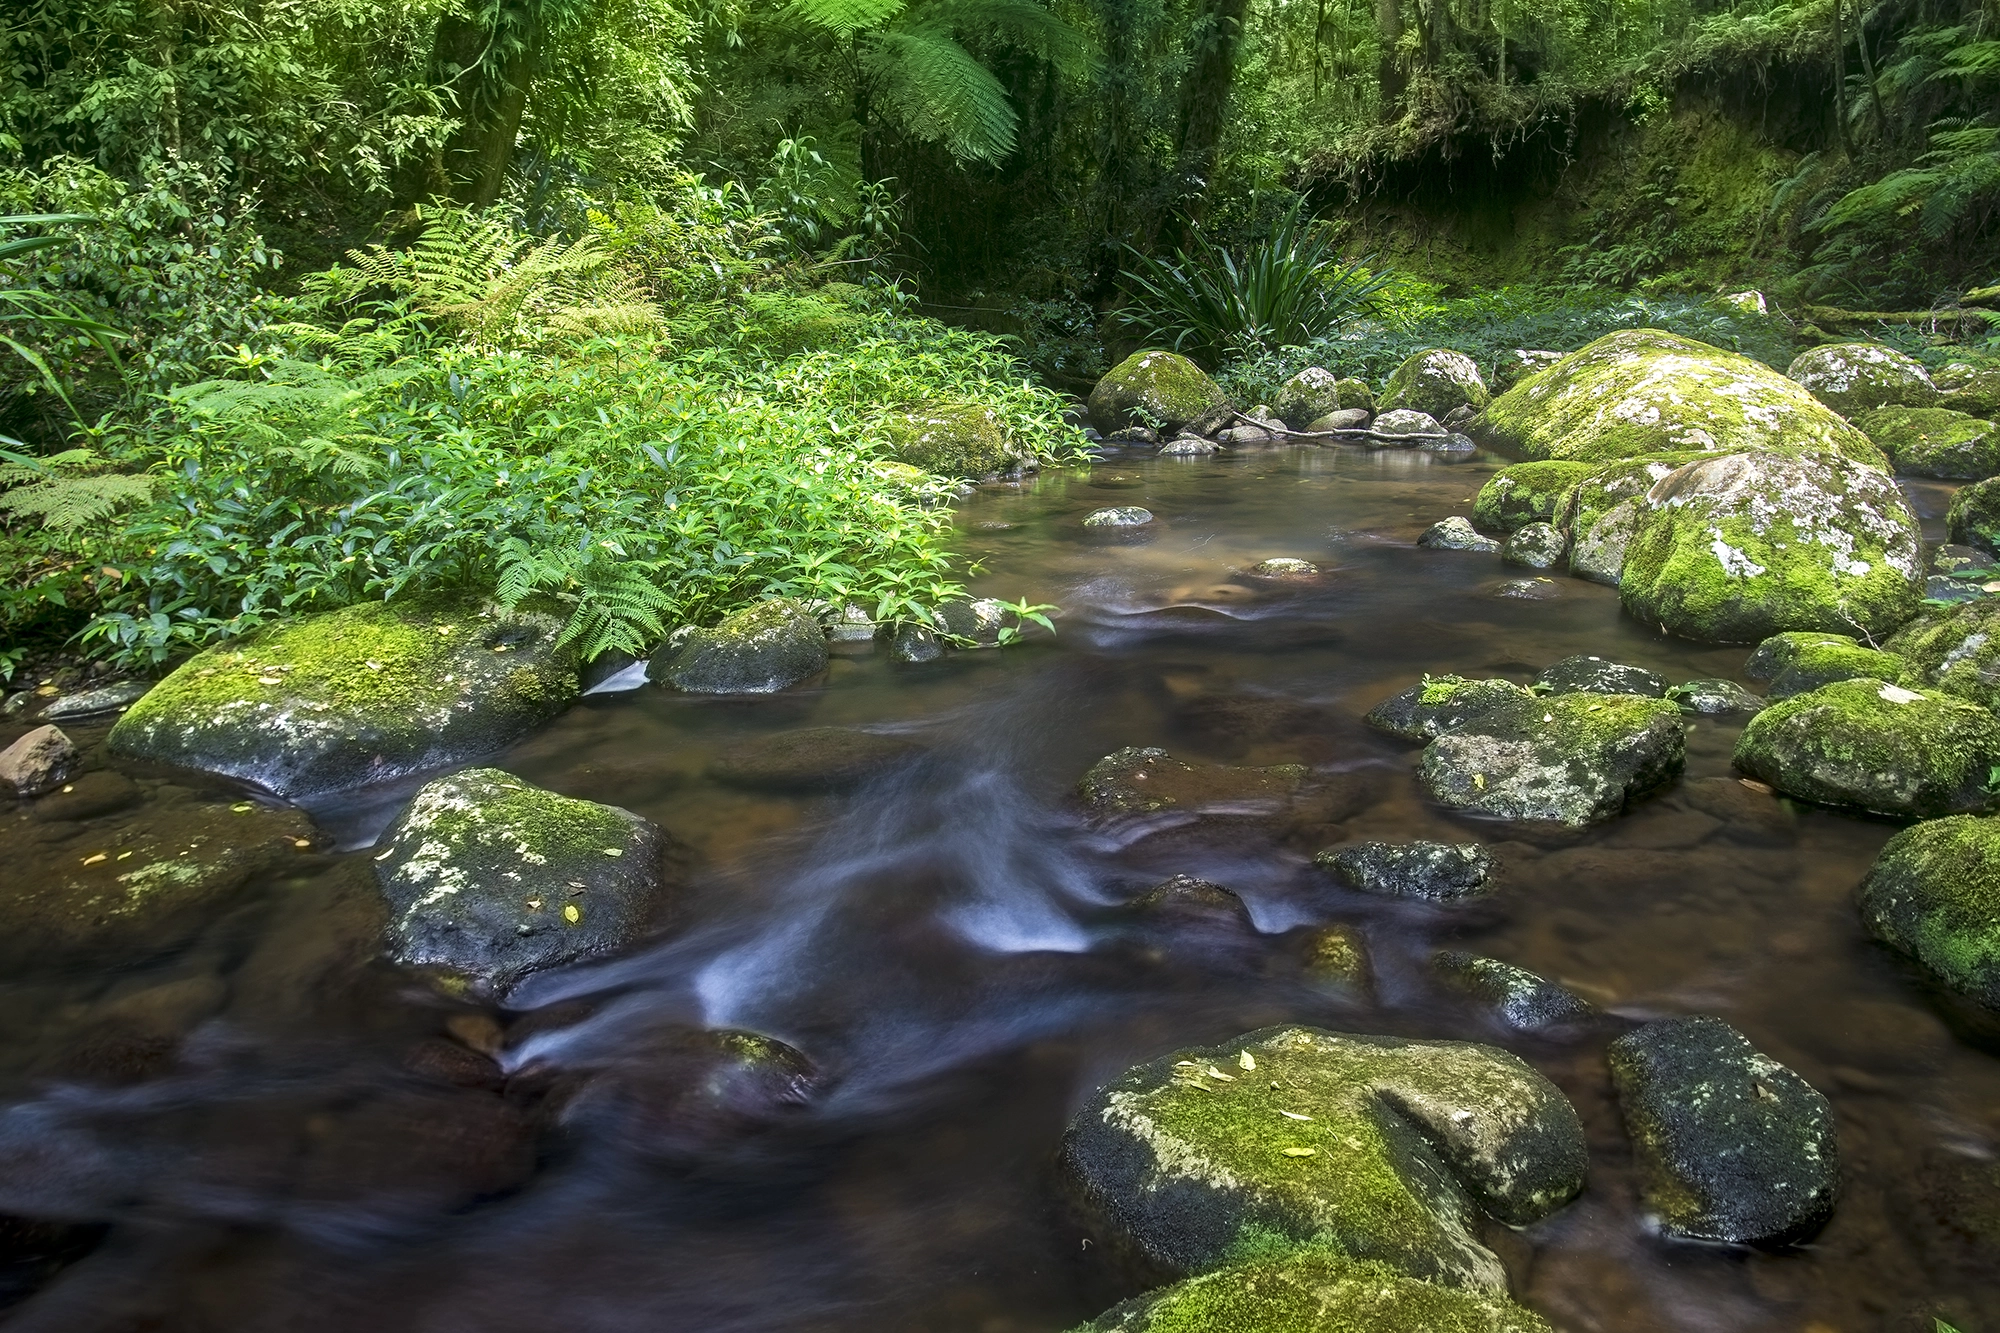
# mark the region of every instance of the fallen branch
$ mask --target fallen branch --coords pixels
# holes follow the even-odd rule
[[[1808,321],[1822,325],[1845,325],[1890,324],[1910,326],[1929,326],[1935,329],[1955,325],[1966,332],[1978,334],[2000,320],[2000,314],[1982,310],[1959,308],[1940,310],[1908,312],[1854,311],[1835,307],[1807,305],[1803,312]]]

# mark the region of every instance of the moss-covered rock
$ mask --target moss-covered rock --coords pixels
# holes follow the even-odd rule
[[[1219,1270],[1128,1300],[1073,1333],[1551,1333],[1548,1323],[1498,1294],[1462,1290],[1405,1276],[1388,1264],[1352,1260],[1332,1248],[1306,1247]]]
[[[1480,1209],[1511,1225],[1524,1225],[1560,1207],[1581,1188],[1587,1158],[1579,1120],[1561,1093],[1527,1065],[1502,1051],[1469,1043],[1404,1041],[1293,1027],[1262,1030],[1218,1046],[1183,1050],[1136,1068],[1097,1093],[1070,1124],[1062,1161],[1084,1205],[1121,1241],[1155,1266],[1183,1274],[1211,1269],[1245,1245],[1317,1244],[1451,1286],[1504,1292],[1505,1269],[1474,1234]]]
[[[1943,608],[1929,608],[1885,642],[1884,648],[1904,659],[1913,683],[1936,688],[1991,708],[2000,708],[2000,598],[1983,598]]]
[[[1785,630],[1860,630],[1884,637],[1916,613],[1923,590],[1921,528],[1907,501],[1889,475],[1833,455],[1740,453],[1692,462],[1661,479],[1642,499],[1621,572],[1621,600],[1630,614],[1682,637],[1710,643],[1753,643]]]
[[[1975,365],[1961,362],[1947,365],[1934,375],[1933,382],[1940,391],[1939,405],[1990,419],[2000,414],[2000,364]]]
[[[1604,517],[1615,509],[1644,497],[1653,486],[1676,469],[1709,456],[1691,451],[1640,456],[1608,463],[1582,465],[1589,469],[1565,494],[1552,520],[1576,541],[1584,540]]]
[[[1678,707],[1660,698],[1578,693],[1543,698],[1523,693],[1523,697],[1500,702],[1431,740],[1418,766],[1419,781],[1440,804],[1458,812],[1495,818],[1581,827],[1610,817],[1677,778],[1685,760],[1685,730]]]
[[[119,755],[234,777],[291,798],[384,782],[465,761],[509,746],[575,700],[579,690],[575,657],[555,646],[562,623],[553,617],[439,603],[372,603],[289,622],[196,655],[127,711],[110,733],[109,746]]]
[[[1343,404],[1337,376],[1321,367],[1308,367],[1290,378],[1279,390],[1273,404],[1276,416],[1292,429],[1305,429],[1312,423],[1351,404]]]
[[[1943,408],[1885,408],[1857,415],[1855,422],[1892,461],[1898,474],[1973,482],[2000,474],[2000,427],[1961,412]]]
[[[1089,396],[1088,408],[1092,426],[1106,434],[1133,425],[1156,425],[1170,434],[1187,426],[1204,435],[1223,424],[1229,403],[1222,390],[1188,358],[1158,349],[1134,353],[1102,377]]]
[[[656,653],[649,667],[649,678],[685,692],[708,694],[759,694],[779,691],[824,671],[830,658],[824,629],[808,607],[796,599],[774,597],[731,614],[713,628],[686,627],[676,632]]]
[[[2000,797],[1992,790],[2000,765],[2000,722],[1983,707],[1938,690],[1916,691],[1872,678],[1836,682],[1769,706],[1748,723],[1734,753],[1737,768],[1788,795],[1822,804],[1853,807],[1885,815],[1927,818],[2000,809]]]
[[[1773,702],[1808,692],[1838,681],[1866,678],[1892,681],[1901,680],[1907,665],[1899,655],[1863,647],[1821,642],[1804,645],[1793,657],[1789,664],[1772,679],[1766,696]]]
[[[1447,903],[1486,893],[1492,869],[1491,856],[1479,845],[1420,841],[1398,844],[1367,840],[1322,851],[1314,858],[1318,865],[1352,888],[1371,894]]]
[[[1704,1240],[1779,1246],[1809,1237],[1830,1218],[1840,1188],[1834,1116],[1826,1099],[1790,1069],[1762,1054],[1740,1033],[1717,1018],[1701,1017],[1652,1022],[1612,1043],[1607,1054],[1627,1129],[1633,1142],[1646,1204],[1667,1232]]]
[[[1532,375],[1537,374],[1560,361],[1564,354],[1557,351],[1521,349],[1514,349],[1499,355],[1491,382],[1492,392],[1499,393],[1507,391]]]
[[[890,415],[883,425],[898,460],[942,476],[976,478],[1020,471],[1024,452],[1012,444],[996,411],[978,403],[955,402],[932,402]]]
[[[1849,635],[1817,631],[1790,631],[1770,636],[1761,641],[1745,663],[1744,674],[1754,681],[1768,681],[1774,679],[1797,662],[1802,654],[1814,651],[1837,648],[1859,648],[1859,640]]]
[[[1578,533],[1570,545],[1569,570],[1576,577],[1614,587],[1622,582],[1624,564],[1631,537],[1638,524],[1639,505],[1637,500],[1627,500],[1596,516],[1589,526]]]
[[[1490,395],[1476,363],[1464,354],[1446,349],[1429,349],[1409,357],[1392,374],[1377,404],[1382,412],[1409,410],[1420,411],[1440,420],[1459,407],[1469,407],[1476,411],[1487,406]]]
[[[1274,808],[1298,792],[1309,772],[1304,765],[1241,767],[1184,761],[1157,747],[1126,747],[1106,756],[1091,767],[1080,780],[1078,792],[1085,806],[1094,814],[1113,816],[1149,814],[1166,810],[1241,809],[1248,805],[1266,805]]]
[[[1541,571],[1553,568],[1562,563],[1568,544],[1562,532],[1548,522],[1537,522],[1524,525],[1511,534],[1502,547],[1503,563]]]
[[[1495,553],[1501,549],[1501,543],[1478,532],[1469,519],[1462,516],[1451,516],[1436,523],[1419,536],[1417,544],[1421,548],[1488,553]]]
[[[419,791],[385,837],[386,849],[374,858],[377,879],[390,910],[388,955],[397,963],[429,974],[448,990],[501,998],[526,975],[621,949],[643,934],[654,912],[669,840],[653,823],[620,808],[560,796],[496,769],[469,769],[432,782]]]
[[[1480,490],[1471,516],[1476,527],[1486,532],[1508,534],[1532,522],[1557,522],[1573,489],[1597,470],[1596,465],[1572,461],[1546,460],[1512,465],[1495,474]]]
[[[1419,683],[1378,704],[1365,717],[1367,724],[1407,740],[1426,741],[1475,719],[1491,709],[1511,704],[1532,696],[1521,687],[1503,679],[1476,679],[1447,674],[1434,677],[1427,675]]]
[[[1904,354],[1880,344],[1857,342],[1818,346],[1803,353],[1792,362],[1787,374],[1833,410],[1848,418],[1872,409],[1888,407],[1930,407],[1936,404],[1938,393],[1923,365]]]
[[[1860,888],[1860,910],[1865,925],[1876,938],[1914,959],[1946,989],[2000,1015],[2000,819],[1960,816],[1923,822],[1889,840]]]
[[[1504,962],[1459,951],[1442,951],[1432,959],[1433,970],[1446,984],[1486,1006],[1500,1023],[1516,1031],[1541,1033],[1579,1026],[1599,1018],[1602,1012],[1567,989],[1532,972]]]
[[[1661,699],[1667,692],[1667,679],[1647,669],[1616,662],[1595,655],[1577,654],[1552,664],[1537,675],[1531,687],[1536,694],[1547,695],[1585,693],[1607,695],[1634,695]]]
[[[1625,330],[1601,338],[1496,398],[1481,416],[1474,434],[1493,446],[1524,458],[1608,461],[1664,452],[1724,452],[1749,449],[1838,453],[1879,468],[1886,462],[1866,437],[1794,383],[1754,360],[1656,330]]]
[[[1947,530],[1949,542],[1968,545],[1988,554],[2000,555],[2000,476],[1960,487],[1953,495],[1947,511]]]
[[[1358,378],[1344,377],[1337,381],[1337,388],[1344,408],[1363,410],[1372,415],[1376,408],[1376,396],[1367,382]]]

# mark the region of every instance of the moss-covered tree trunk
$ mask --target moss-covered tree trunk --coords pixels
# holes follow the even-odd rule
[[[447,194],[456,202],[473,207],[489,206],[498,197],[511,161],[543,40],[541,6],[538,0],[505,0],[503,4],[483,6],[474,18],[461,11],[447,11],[439,20],[433,45],[432,78],[451,100],[459,125],[445,145],[422,193]]]
[[[1181,93],[1181,126],[1176,165],[1180,188],[1186,193],[1189,215],[1198,215],[1216,165],[1225,114],[1235,79],[1238,52],[1248,0],[1211,0],[1203,21],[1206,27],[1203,41]]]

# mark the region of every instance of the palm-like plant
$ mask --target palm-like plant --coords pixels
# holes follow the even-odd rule
[[[1149,256],[1128,247],[1133,264],[1121,274],[1130,302],[1120,312],[1121,321],[1149,342],[1162,343],[1206,361],[1211,368],[1225,360],[1302,344],[1331,333],[1350,318],[1375,310],[1377,296],[1394,281],[1394,272],[1341,258],[1330,234],[1294,204],[1267,238],[1236,254],[1194,231],[1190,248],[1177,249],[1171,259]]]
[[[20,284],[17,262],[27,255],[68,244],[70,237],[57,234],[0,239],[0,342],[33,368],[39,378],[75,415],[76,409],[44,350],[48,342],[59,336],[82,336],[118,363],[114,341],[127,337],[124,332],[87,314],[79,305],[57,293],[42,288]],[[93,220],[82,214],[25,214],[0,216],[0,229],[64,225]]]

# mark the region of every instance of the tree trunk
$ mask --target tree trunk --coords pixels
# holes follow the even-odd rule
[[[1227,106],[1233,86],[1237,52],[1249,0],[1212,0],[1208,11],[1206,38],[1181,93],[1181,130],[1176,167],[1183,189],[1205,195],[1214,170]]]
[[[1840,141],[1848,158],[1853,159],[1855,150],[1848,121],[1846,99],[1844,54],[1845,42],[1843,19],[1844,0],[1835,0],[1833,7],[1833,22],[1835,93],[1835,107]]]
[[[1378,76],[1378,86],[1380,90],[1380,119],[1386,121],[1394,118],[1395,110],[1407,85],[1407,80],[1398,49],[1405,32],[1404,20],[1400,0],[1376,0],[1377,28],[1382,48]]]
[[[440,18],[433,42],[432,80],[451,96],[459,122],[424,188],[427,193],[447,192],[455,202],[475,208],[493,204],[505,182],[539,54],[542,35],[538,0],[515,0],[491,28],[449,11]]]

